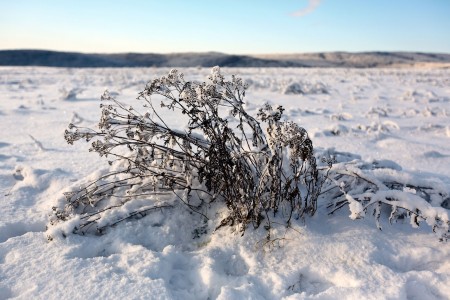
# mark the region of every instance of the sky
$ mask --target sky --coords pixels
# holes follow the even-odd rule
[[[141,52],[149,53],[198,52],[216,51],[232,54],[258,54],[344,51],[352,52],[369,51],[409,51],[450,53],[450,0],[233,0],[116,0],[0,0],[0,50],[15,49],[42,49],[91,53]]]

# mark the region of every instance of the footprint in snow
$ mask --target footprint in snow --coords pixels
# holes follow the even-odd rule
[[[213,269],[218,273],[224,274],[228,276],[243,276],[247,274],[249,270],[249,268],[244,259],[237,253],[231,251],[227,251],[219,249],[214,249],[211,253],[211,257],[214,261],[212,265]]]
[[[307,275],[300,273],[297,281],[293,284],[288,287],[287,290],[296,293],[305,293],[308,295],[315,295],[320,293],[334,286],[333,284],[323,279],[319,279],[314,276]]]
[[[18,221],[20,222],[7,223],[0,226],[0,243],[4,242],[11,238],[21,236],[29,232],[43,232],[45,229],[45,221]]]
[[[450,157],[450,155],[443,154],[437,151],[428,151],[423,154],[424,157],[429,158],[441,158]]]
[[[405,284],[406,299],[444,299],[446,296],[441,295],[439,289],[429,284],[430,278],[427,276],[411,275],[407,280]]]
[[[13,294],[10,288],[6,287],[7,286],[0,285],[0,294],[2,298],[2,299],[6,299],[13,298]]]

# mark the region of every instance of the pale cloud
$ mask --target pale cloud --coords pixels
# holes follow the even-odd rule
[[[321,0],[309,0],[308,3],[307,7],[304,8],[292,13],[293,16],[297,17],[301,17],[306,15],[314,11],[320,4]]]

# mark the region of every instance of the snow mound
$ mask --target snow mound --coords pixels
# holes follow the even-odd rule
[[[299,95],[320,94],[327,94],[329,93],[328,89],[323,83],[319,82],[314,83],[304,82],[292,82],[287,85],[283,88],[282,93],[286,95]]]

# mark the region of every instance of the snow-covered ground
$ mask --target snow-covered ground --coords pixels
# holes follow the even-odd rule
[[[226,227],[214,232],[215,222],[205,223],[182,205],[173,209],[154,213],[142,219],[119,224],[102,236],[85,236],[71,235],[47,241],[46,228],[49,214],[65,189],[108,165],[94,153],[89,153],[87,143],[67,145],[62,134],[70,122],[89,127],[96,126],[100,115],[99,97],[106,88],[122,102],[135,98],[149,80],[167,73],[169,69],[74,69],[1,67],[0,75],[0,299],[344,299],[450,299],[450,242],[442,244],[426,225],[414,230],[407,221],[393,225],[383,224],[383,230],[379,232],[372,217],[354,221],[350,220],[346,208],[329,217],[324,204],[315,216],[295,223],[287,230],[281,225],[271,235],[283,238],[271,243],[265,243],[266,231],[262,228],[256,230],[248,229],[243,237]],[[223,69],[224,74],[238,74],[250,84],[246,97],[248,111],[255,115],[260,105],[266,102],[283,105],[289,118],[307,129],[316,148],[328,149],[360,156],[362,160],[390,160],[399,165],[408,176],[439,181],[450,194],[450,69],[392,69]],[[193,68],[181,70],[188,80],[204,80],[210,70]]]

